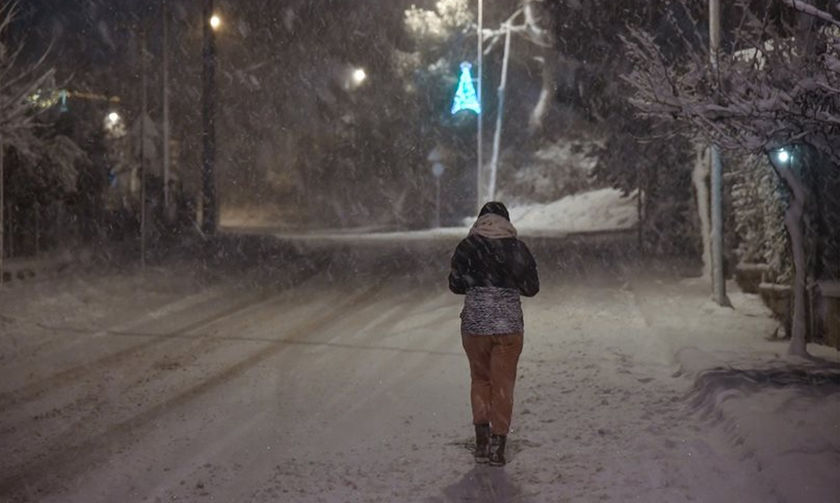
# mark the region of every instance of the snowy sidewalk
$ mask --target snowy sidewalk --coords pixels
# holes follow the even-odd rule
[[[668,346],[678,366],[677,376],[694,384],[687,397],[689,410],[704,420],[704,425],[724,434],[725,447],[737,454],[745,465],[751,465],[761,476],[775,501],[840,501],[840,478],[836,474],[840,463],[840,353],[833,348],[811,344],[808,348],[814,358],[810,360],[786,356],[788,341],[769,339],[777,324],[770,319],[768,310],[755,295],[743,294],[733,282],[727,287],[734,309],[717,307],[705,294],[709,289],[705,282],[695,279],[669,284],[643,282],[635,289],[641,310]]]

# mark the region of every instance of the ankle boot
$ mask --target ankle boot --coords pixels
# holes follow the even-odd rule
[[[477,424],[475,427],[475,432],[476,440],[474,458],[477,463],[486,463],[489,461],[490,443],[490,428],[489,424]]]
[[[506,436],[493,434],[490,436],[489,457],[489,464],[492,466],[502,466],[506,464],[505,453]]]

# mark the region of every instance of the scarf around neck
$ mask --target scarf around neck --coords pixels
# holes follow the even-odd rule
[[[479,217],[469,231],[469,235],[477,234],[484,237],[492,239],[513,238],[517,237],[517,232],[513,224],[503,217],[496,214],[489,213]]]

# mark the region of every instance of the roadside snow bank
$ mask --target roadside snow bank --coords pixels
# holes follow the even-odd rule
[[[840,480],[837,476],[837,467],[840,463],[840,366],[775,362],[747,368],[723,367],[701,372],[690,395],[692,407],[712,424],[722,427],[731,446],[739,450],[744,458],[752,461],[770,484],[779,501],[834,501],[840,491]]]
[[[519,229],[547,229],[577,232],[630,229],[638,222],[635,195],[624,197],[620,191],[612,188],[605,188],[568,196],[552,203],[521,206],[511,208],[511,219]]]
[[[674,285],[661,285],[661,292],[638,292],[643,312],[668,343],[679,371],[675,374],[693,383],[687,396],[689,409],[706,423],[722,431],[728,448],[739,454],[744,461],[750,463],[766,482],[776,501],[835,501],[840,490],[836,467],[840,464],[840,353],[825,346],[809,344],[808,349],[814,358],[807,360],[786,355],[787,341],[770,338],[776,323],[757,295],[743,293],[730,281],[727,291],[734,308],[721,308],[708,299],[708,285],[703,279],[684,279]],[[655,305],[647,299],[657,298],[655,293],[678,301]]]
[[[570,233],[632,229],[638,222],[635,193],[624,197],[619,189],[605,188],[571,195],[547,204],[512,205],[509,209],[511,220],[519,230],[530,231],[548,231]],[[470,227],[475,220],[474,215],[463,219],[464,226]]]

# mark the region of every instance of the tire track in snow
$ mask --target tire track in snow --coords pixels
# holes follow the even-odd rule
[[[28,384],[13,391],[0,394],[0,409],[5,410],[17,405],[37,398],[46,391],[52,391],[65,387],[78,381],[92,373],[98,371],[107,366],[116,366],[128,361],[140,353],[170,340],[174,337],[211,326],[216,323],[268,300],[267,296],[261,296],[255,299],[251,298],[246,301],[238,303],[212,316],[195,321],[170,332],[162,334],[146,334],[153,339],[129,347],[88,362],[83,363]]]
[[[145,322],[152,321],[162,312],[162,306],[156,305],[153,309],[129,316],[127,322],[125,313],[119,312],[124,318],[122,322],[113,322],[104,324],[107,328],[98,327],[80,328],[54,326],[50,323],[21,321],[39,330],[28,333],[25,338],[18,337],[23,341],[20,345],[16,344],[16,353],[3,370],[6,375],[24,374],[29,372],[29,359],[37,358],[41,360],[52,358],[64,362],[67,354],[82,344],[90,342],[89,337],[104,335],[107,330],[118,329],[129,329]],[[196,295],[191,295],[175,301],[164,304],[163,309],[188,309],[203,301],[212,300],[208,290]],[[84,337],[60,337],[66,333],[75,333],[84,334]],[[0,396],[15,391],[12,387],[0,392]],[[23,359],[28,363],[15,365],[11,363]]]
[[[133,326],[174,313],[178,309],[172,307],[183,303],[184,299],[160,307],[154,311],[131,321],[117,326],[116,330],[107,329],[94,332],[103,335],[126,335],[151,337],[151,339],[90,361],[82,363],[33,382],[24,385],[14,390],[0,393],[0,410],[6,410],[11,407],[36,399],[45,392],[59,389],[78,382],[83,378],[107,366],[120,365],[146,350],[166,343],[174,338],[183,337],[192,332],[207,328],[217,323],[246,311],[263,303],[268,302],[315,276],[314,271],[301,271],[298,276],[291,280],[288,287],[279,292],[273,292],[252,296],[211,316],[196,320],[162,334],[132,332],[121,328]],[[59,331],[70,331],[90,333],[71,328],[53,327]],[[187,303],[186,310],[192,309],[194,305]],[[219,300],[213,296],[210,300]]]
[[[50,474],[50,487],[39,487],[38,491],[42,494],[49,491],[60,480],[66,483],[74,476],[106,460],[110,452],[126,441],[125,437],[150,424],[153,420],[227,382],[264,361],[274,356],[293,344],[299,342],[309,334],[320,330],[342,320],[348,313],[354,312],[375,296],[382,288],[381,284],[363,289],[334,310],[316,319],[305,322],[290,331],[288,337],[276,341],[194,385],[128,419],[114,425],[102,433],[73,444],[77,433],[71,431],[66,434],[66,442],[59,441],[55,444],[65,446],[62,450],[48,457],[34,460],[11,470],[0,479],[0,497],[7,498],[11,501],[27,501],[26,494],[32,493],[32,488],[45,482],[45,474]]]
[[[143,334],[144,337],[166,337],[173,339],[146,351],[137,357],[126,360],[116,369],[110,367],[94,368],[85,378],[85,382],[72,383],[65,387],[59,387],[57,391],[64,391],[63,397],[79,397],[62,404],[51,391],[35,400],[45,400],[50,397],[50,408],[35,415],[28,402],[7,414],[0,435],[0,443],[11,434],[19,439],[29,437],[48,446],[56,442],[48,435],[44,437],[41,431],[62,431],[68,429],[82,434],[104,416],[120,418],[122,403],[145,403],[145,396],[136,396],[138,391],[164,395],[173,389],[165,382],[173,370],[166,365],[173,362],[178,369],[182,362],[189,360],[195,361],[224,346],[224,342],[243,341],[268,343],[275,342],[276,338],[219,337],[205,333],[186,333],[170,337],[166,334]],[[224,319],[226,330],[236,331],[241,328],[235,324],[244,320],[249,324],[257,320],[266,323],[271,316],[276,316],[275,303],[289,301],[288,292],[281,292],[262,302],[258,302]],[[63,426],[54,430],[48,424],[59,420]],[[91,387],[75,391],[72,386],[85,386]],[[285,306],[300,307],[300,303],[293,302]],[[11,417],[16,412],[18,417]]]

